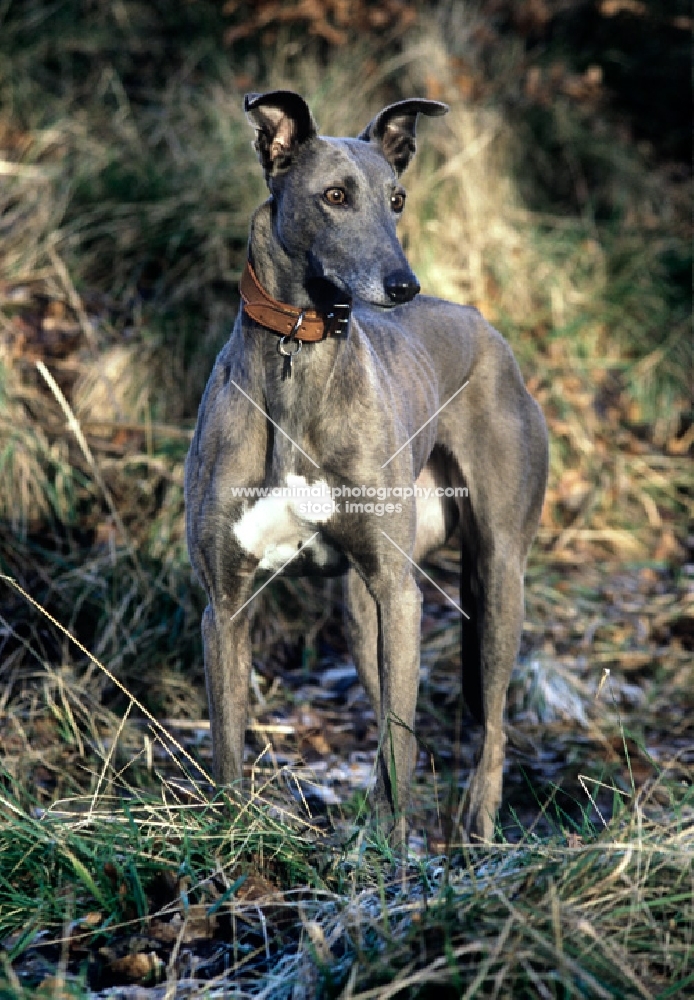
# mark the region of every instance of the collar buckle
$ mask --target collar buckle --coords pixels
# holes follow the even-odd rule
[[[346,336],[349,331],[351,316],[351,303],[347,302],[335,303],[326,317],[334,326],[335,335]]]

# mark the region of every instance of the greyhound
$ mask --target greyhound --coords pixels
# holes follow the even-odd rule
[[[247,261],[241,282],[242,309],[207,383],[186,465],[187,540],[192,565],[209,598],[201,625],[216,780],[225,785],[242,777],[251,654],[249,624],[256,572],[345,575],[346,632],[356,668],[375,712],[379,730],[375,810],[398,830],[406,807],[416,748],[414,726],[420,667],[421,594],[416,580],[419,562],[458,530],[461,543],[461,581],[463,696],[473,717],[483,725],[483,744],[461,815],[469,839],[491,840],[502,791],[505,700],[523,623],[523,579],[527,554],[538,524],[547,478],[547,432],[541,411],[526,389],[508,343],[473,309],[423,295],[396,236],[396,224],[406,200],[399,178],[414,154],[417,115],[440,116],[449,109],[440,102],[413,98],[385,107],[356,138],[321,137],[308,105],[297,93],[282,90],[245,97],[244,110],[256,133],[255,145],[271,195],[252,216]],[[364,502],[363,494],[393,502]]]

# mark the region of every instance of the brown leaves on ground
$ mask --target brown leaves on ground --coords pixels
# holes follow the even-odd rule
[[[248,971],[261,966],[297,940],[303,929],[296,902],[290,902],[273,880],[251,866],[232,883],[220,877],[205,880],[204,885],[192,885],[189,877],[179,877],[172,871],[162,871],[153,881],[147,894],[148,914],[139,918],[132,917],[115,926],[98,910],[70,923],[61,938],[48,940],[44,934],[12,966],[16,976],[34,978],[42,967],[55,968],[55,961],[62,961],[63,977],[51,972],[42,981],[36,996],[68,998],[70,979],[78,969],[86,967],[90,990],[101,990],[137,984],[149,988],[170,979],[195,981],[201,984],[227,971],[233,964]],[[205,902],[189,902],[193,895],[204,898]],[[112,865],[110,876],[121,878]],[[7,939],[3,944],[7,949],[14,943]]]

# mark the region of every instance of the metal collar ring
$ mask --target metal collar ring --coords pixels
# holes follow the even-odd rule
[[[292,342],[296,344],[296,350],[286,350],[286,344],[292,341],[293,333],[289,334],[284,336],[278,341],[277,346],[278,352],[283,356],[293,357],[301,351],[303,344],[302,340],[295,340]]]

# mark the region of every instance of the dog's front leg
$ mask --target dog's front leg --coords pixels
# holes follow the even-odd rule
[[[419,682],[420,656],[421,592],[408,568],[403,574],[390,580],[387,586],[374,585],[372,590],[376,605],[378,625],[378,664],[380,695],[378,772],[377,783],[377,801],[380,806],[386,806],[392,818],[397,820],[404,815],[407,805],[416,749],[414,726]]]
[[[202,624],[205,671],[213,750],[215,778],[220,785],[228,784],[242,777],[249,683],[251,664],[251,648],[248,608],[238,613],[250,594],[254,575],[237,576],[231,595],[210,602],[204,613]]]
[[[344,595],[345,601],[345,626],[348,644],[360,681],[365,690],[377,721],[381,718],[381,693],[378,660],[378,618],[376,604],[358,571],[352,566],[346,576]]]

